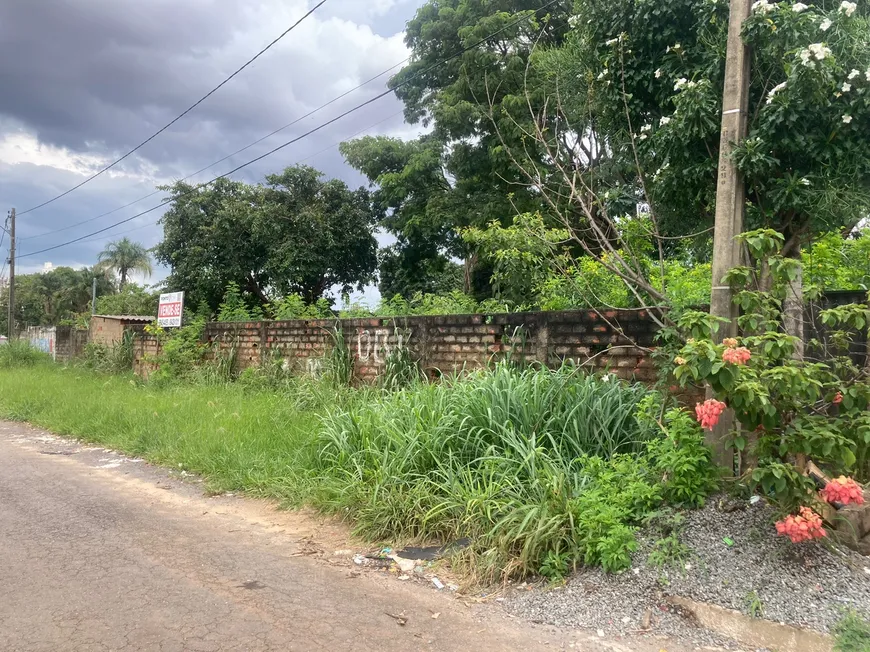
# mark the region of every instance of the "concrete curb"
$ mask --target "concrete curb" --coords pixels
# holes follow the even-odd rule
[[[766,648],[780,652],[833,652],[833,641],[829,636],[813,631],[761,619],[752,618],[736,611],[675,596],[667,598],[669,603],[678,606],[692,614],[701,626],[731,638],[742,644],[757,648]]]

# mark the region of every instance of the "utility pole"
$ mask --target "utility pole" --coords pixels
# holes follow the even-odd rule
[[[8,326],[8,337],[10,341],[15,337],[14,316],[15,266],[15,250],[16,246],[15,231],[16,211],[13,207],[9,213],[10,252],[9,261],[9,285]]]
[[[745,207],[745,192],[743,180],[731,156],[734,146],[746,137],[750,73],[749,49],[741,39],[742,25],[751,12],[751,0],[730,0],[730,14],[727,44],[719,156],[712,269],[711,315],[727,319],[728,323],[721,324],[715,336],[717,340],[736,336],[738,311],[733,301],[733,291],[723,278],[731,269],[741,264],[741,249],[736,238],[742,231]],[[707,443],[712,448],[714,462],[730,471],[733,467],[733,451],[724,441],[733,424],[733,413],[729,410],[721,418],[719,424],[707,437]]]
[[[92,316],[96,314],[96,304],[97,282],[97,278],[95,275],[92,282]]]

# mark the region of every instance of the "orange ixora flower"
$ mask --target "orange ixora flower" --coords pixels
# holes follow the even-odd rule
[[[840,476],[827,484],[821,492],[825,500],[830,503],[838,503],[843,505],[847,505],[853,503],[859,505],[864,503],[863,489],[854,479],[843,476]]]
[[[737,348],[728,348],[723,352],[722,359],[727,363],[738,365],[746,364],[751,357],[751,352],[746,347],[741,347]]]
[[[726,407],[726,403],[713,399],[709,399],[704,402],[696,404],[696,416],[701,425],[704,429],[712,431],[713,427],[718,423],[720,416]]]
[[[833,398],[832,401],[833,404],[838,404],[842,403],[843,399],[843,396],[841,392],[837,392]]]
[[[737,347],[739,341],[735,338],[725,338],[723,341],[723,345],[728,348],[733,348]]]
[[[793,543],[798,543],[815,539],[819,539],[828,535],[822,525],[822,519],[818,514],[808,507],[801,507],[798,515],[790,515],[775,524],[778,535],[788,536]]]

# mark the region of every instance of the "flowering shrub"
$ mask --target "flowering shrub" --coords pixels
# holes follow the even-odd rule
[[[841,476],[827,484],[821,492],[826,501],[830,503],[838,503],[842,505],[847,505],[852,503],[860,505],[864,503],[863,489],[854,479]]]
[[[808,459],[838,474],[870,477],[870,386],[865,370],[839,351],[848,351],[849,331],[865,329],[870,322],[870,312],[865,305],[843,306],[820,312],[821,321],[830,328],[829,338],[839,349],[826,351],[815,360],[795,357],[796,339],[781,331],[782,305],[787,281],[798,262],[779,256],[782,235],[768,231],[758,231],[741,235],[757,265],[734,269],[728,274],[742,313],[738,321],[742,337],[726,339],[719,345],[712,339],[719,322],[706,313],[684,313],[677,326],[687,335],[691,335],[674,358],[674,375],[681,384],[696,382],[710,384],[714,397],[696,407],[697,420],[708,430],[717,424],[725,405],[733,409],[741,428],[729,434],[741,456],[743,478],[778,502],[785,513],[799,514],[781,522],[785,532],[804,532],[802,525],[813,522],[800,509],[820,499],[812,481],[803,472]],[[858,484],[845,478],[831,483],[822,496],[841,504],[864,500]],[[770,274],[770,292],[756,291],[762,271]],[[808,354],[815,355],[820,344],[809,342]]]
[[[704,402],[697,404],[695,409],[698,422],[700,423],[702,428],[712,431],[713,427],[718,423],[720,416],[726,407],[726,403],[713,399],[709,399]]]
[[[735,348],[726,348],[722,355],[722,360],[730,364],[739,365],[747,364],[751,357],[751,352],[745,347],[739,347]]]
[[[827,534],[822,525],[822,519],[818,514],[808,507],[801,507],[799,515],[790,515],[775,524],[778,535],[788,536],[794,544],[815,539],[824,538]]]

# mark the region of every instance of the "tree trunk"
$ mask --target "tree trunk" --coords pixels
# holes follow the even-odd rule
[[[796,338],[793,359],[802,361],[804,357],[804,311],[803,288],[802,267],[800,263],[801,252],[800,245],[795,245],[785,252],[785,256],[798,261],[797,272],[794,279],[787,282],[785,299],[783,305],[783,327],[786,334]]]

